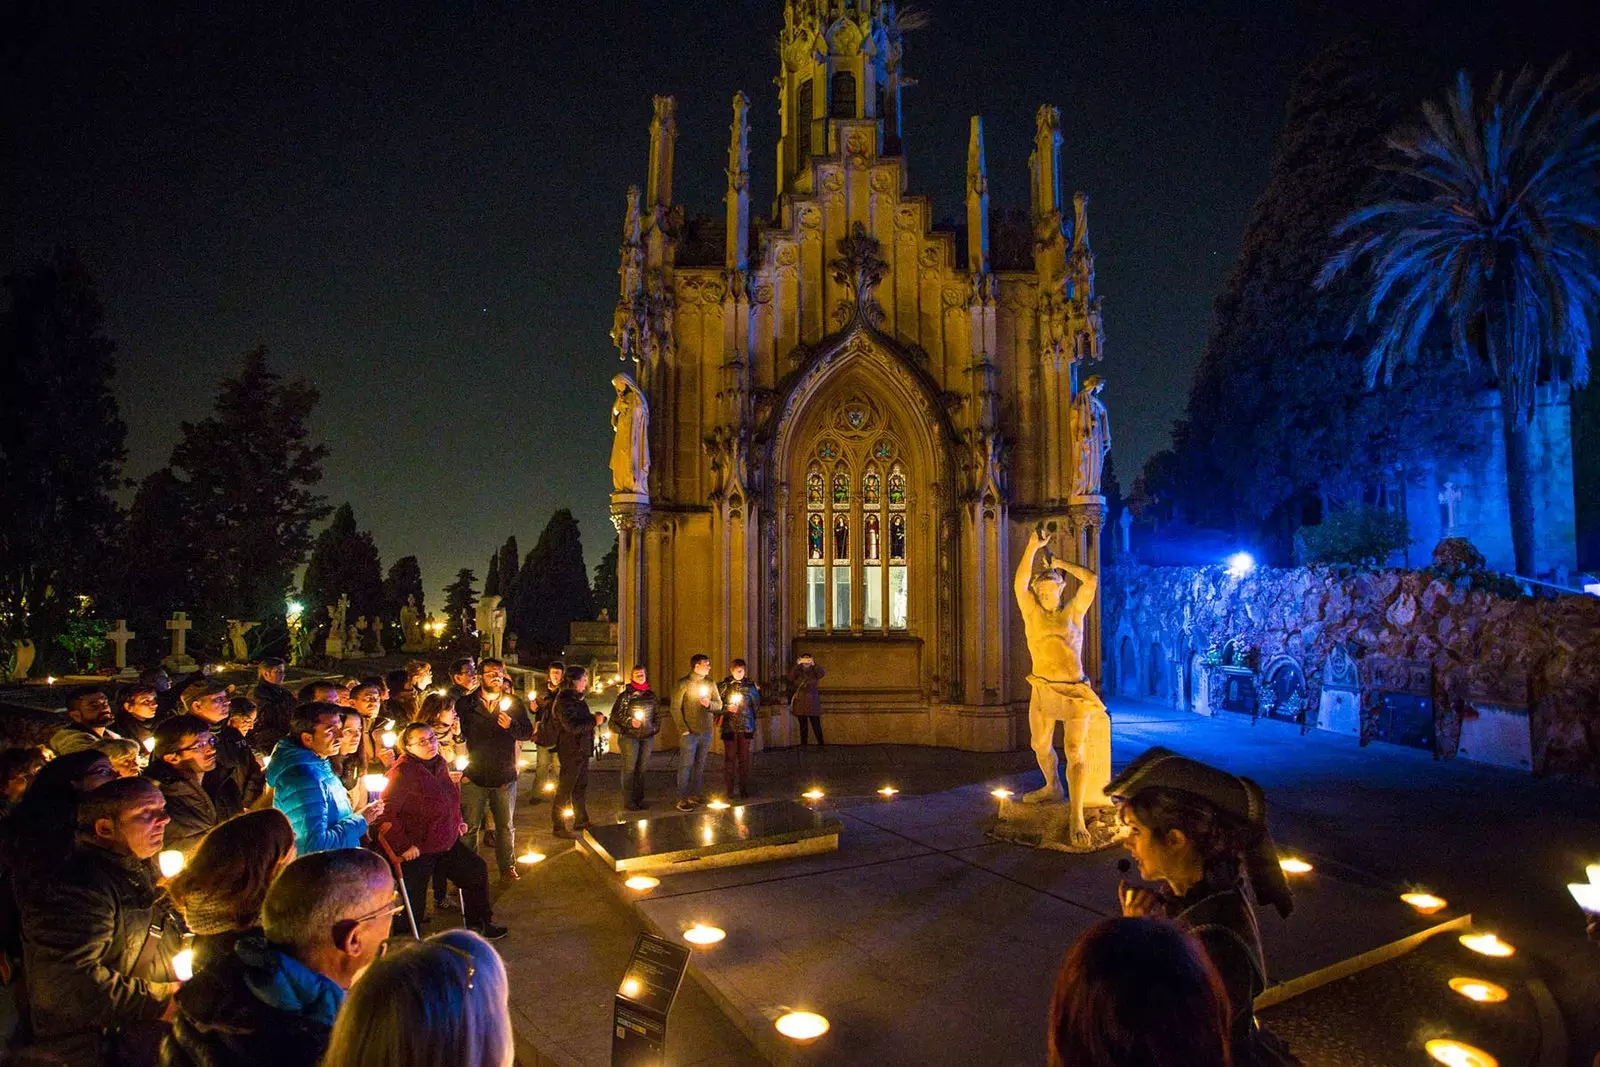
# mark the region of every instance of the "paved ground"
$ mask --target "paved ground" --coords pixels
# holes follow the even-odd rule
[[[877,747],[763,752],[756,763],[765,792],[786,797],[820,783],[848,823],[839,856],[672,878],[638,914],[660,925],[691,920],[697,902],[715,900],[729,943],[704,959],[723,1007],[759,1016],[781,1005],[755,995],[775,975],[808,975],[795,1000],[848,986],[855,994],[833,1010],[839,1033],[869,1034],[924,1005],[943,1010],[949,1034],[964,1035],[985,1022],[965,1010],[971,988],[1014,988],[1019,1019],[1041,1019],[1048,976],[1073,932],[1095,918],[1114,856],[1087,862],[985,842],[980,835],[987,788],[1001,780],[1024,785],[1031,758],[1027,753],[971,754],[929,749]],[[1596,960],[1563,886],[1600,855],[1597,791],[1383,746],[1361,749],[1353,741],[1268,722],[1202,718],[1136,705],[1114,704],[1114,755],[1119,766],[1151,744],[1162,744],[1253,776],[1267,788],[1280,845],[1308,855],[1318,867],[1295,918],[1277,935],[1267,923],[1272,966],[1280,978],[1340,949],[1353,900],[1372,940],[1412,920],[1389,903],[1401,885],[1425,885],[1512,939],[1563,1003],[1573,1035],[1573,1062],[1596,1047]],[[555,1063],[605,1063],[610,999],[638,921],[608,895],[587,861],[546,836],[534,838],[553,857],[503,898],[500,915],[518,930],[503,946],[512,972],[525,1063],[536,1063],[530,1045]],[[691,983],[673,1013],[670,1063],[760,1063],[758,1053]],[[1042,1057],[1042,1026],[991,1030],[994,1063],[1037,1063]],[[889,1033],[872,1053],[883,1062],[949,1062],[934,1027],[932,1038],[895,1042]],[[742,956],[740,924],[784,953],[784,962]],[[594,778],[596,819],[615,810],[614,780],[601,763]],[[1309,999],[1296,1008],[1307,1018],[1298,1036],[1311,1041],[1338,1007],[1315,1018]],[[664,761],[650,779],[658,813],[670,786]],[[878,802],[873,791],[890,781],[903,791],[894,803]],[[995,942],[993,928],[1047,933]],[[1399,989],[1414,979],[1392,968],[1379,979]],[[825,940],[843,928],[850,932],[849,953]],[[1347,995],[1343,984],[1315,997],[1333,1005]],[[800,888],[806,903],[785,908],[783,894]],[[523,825],[548,825],[543,811]],[[1314,889],[1317,878],[1339,892]]]

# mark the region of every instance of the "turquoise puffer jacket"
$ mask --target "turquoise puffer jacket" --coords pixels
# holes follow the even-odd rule
[[[267,783],[274,791],[273,805],[285,814],[294,829],[296,851],[299,855],[339,848],[358,848],[368,828],[366,818],[352,812],[348,794],[326,759],[305,748],[297,739],[283,738],[274,747],[266,774]]]

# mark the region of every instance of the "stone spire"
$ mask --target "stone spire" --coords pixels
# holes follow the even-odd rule
[[[1031,199],[1034,218],[1039,223],[1055,215],[1058,228],[1062,204],[1060,173],[1060,153],[1061,139],[1059,110],[1054,105],[1042,105],[1036,115],[1035,149],[1030,159],[1032,176]]]
[[[653,98],[654,112],[650,128],[650,144],[645,206],[648,211],[663,214],[672,204],[672,187],[676,131],[675,100],[672,96],[657,96]]]
[[[968,245],[968,270],[974,275],[985,274],[989,269],[989,197],[984,150],[982,120],[980,116],[971,116],[966,181],[966,198]]]
[[[741,90],[732,97],[733,119],[731,127],[727,174],[728,186],[726,196],[726,252],[725,265],[729,271],[744,272],[748,265],[749,218],[749,99]]]

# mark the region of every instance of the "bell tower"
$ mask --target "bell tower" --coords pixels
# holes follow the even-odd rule
[[[902,31],[915,27],[898,15],[893,0],[786,0],[784,27],[779,38],[781,68],[778,78],[781,138],[778,145],[777,192],[814,193],[811,158],[837,151],[836,123],[842,120],[875,120],[878,131],[877,155],[900,155],[900,92],[909,84],[901,68]]]

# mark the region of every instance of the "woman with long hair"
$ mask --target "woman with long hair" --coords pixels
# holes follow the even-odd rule
[[[295,858],[294,833],[286,815],[274,808],[264,808],[225,820],[204,835],[183,869],[169,882],[168,891],[194,937],[193,971],[197,973],[228,952],[240,937],[260,933],[260,912],[268,887],[281,869]]]
[[[321,1067],[511,1067],[514,1059],[506,973],[500,957],[488,942],[467,930],[451,930],[423,941],[400,945],[372,965],[352,988],[339,1011]]]
[[[1252,1004],[1266,986],[1266,971],[1255,907],[1270,904],[1285,918],[1292,912],[1293,900],[1266,825],[1266,799],[1257,783],[1156,747],[1134,760],[1107,788],[1129,833],[1124,842],[1145,880],[1166,883],[1163,890],[1123,883],[1119,891],[1122,915],[1170,917],[1198,938],[1225,986],[1230,1007],[1230,1043],[1236,1067],[1296,1062],[1278,1038],[1256,1026]]]
[[[1091,926],[1068,951],[1059,972],[1050,1006],[1049,1067],[1229,1067],[1229,1002],[1220,979],[1199,942],[1175,923],[1162,919],[1111,918]]]

